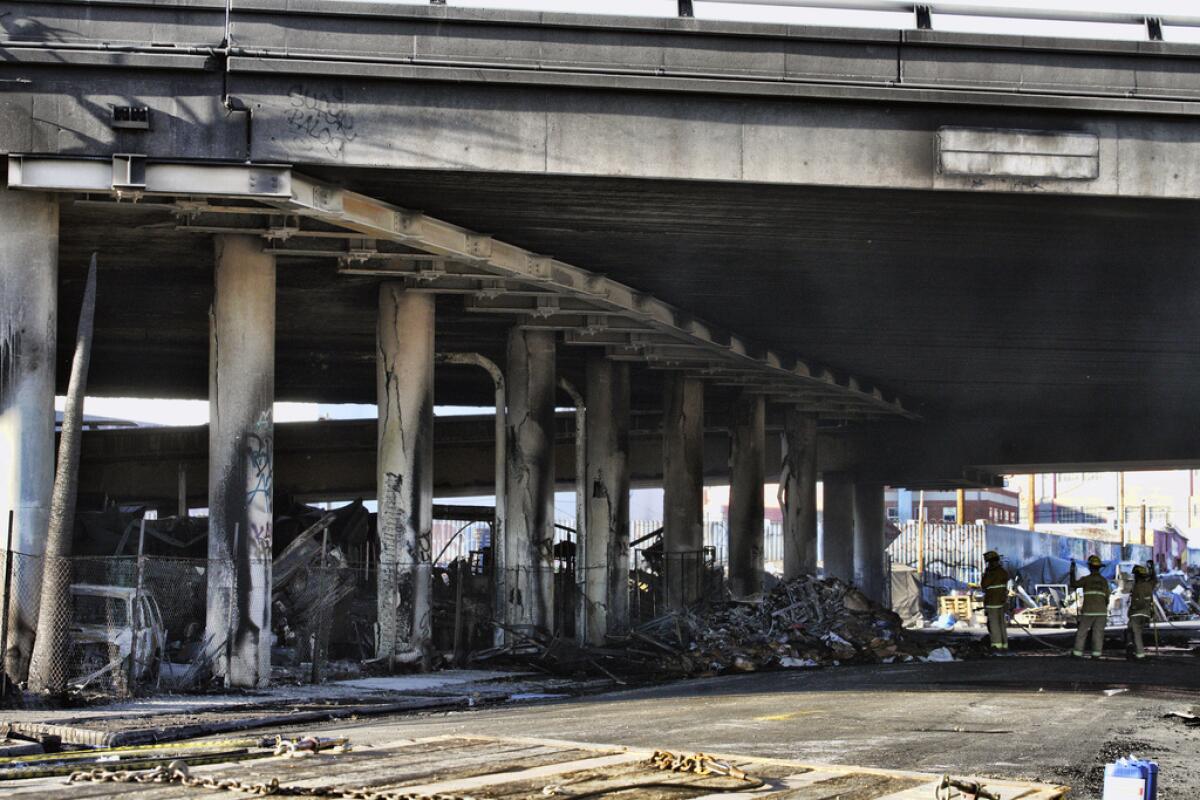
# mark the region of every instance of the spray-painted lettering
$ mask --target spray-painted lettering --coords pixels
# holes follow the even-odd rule
[[[357,135],[354,129],[354,117],[347,109],[341,89],[329,91],[314,91],[303,85],[295,85],[289,91],[290,107],[286,113],[288,124],[294,130],[316,141],[333,157],[340,158],[347,144],[355,139]]]

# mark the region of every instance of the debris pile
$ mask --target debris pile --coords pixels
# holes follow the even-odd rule
[[[856,589],[835,578],[802,577],[781,583],[760,598],[732,602],[697,610],[672,613],[652,621],[632,632],[631,638],[658,645],[662,651],[675,651],[681,673],[700,675],[731,671],[752,671],[768,667],[808,667],[845,663],[877,663],[926,655],[922,647],[904,643],[902,622],[896,614],[874,603]]]

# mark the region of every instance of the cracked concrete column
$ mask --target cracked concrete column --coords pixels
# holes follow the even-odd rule
[[[275,259],[264,252],[262,238],[246,235],[220,235],[215,238],[214,300],[210,314],[209,402],[209,476],[208,593],[206,627],[213,671],[233,687],[265,687],[269,684],[273,510],[273,419],[275,340]]]
[[[878,485],[854,484],[854,582],[863,593],[876,602],[882,602],[886,577],[884,567],[884,500],[882,487]]]
[[[377,398],[378,408],[377,481],[379,555],[377,656],[391,665],[398,663],[419,664],[427,670],[432,652],[432,541],[435,314],[434,294],[408,292],[401,283],[388,282],[380,284],[377,326]]]
[[[620,634],[628,629],[629,513],[630,475],[629,470],[630,384],[628,363],[616,363],[595,352],[587,361],[587,450],[585,494],[588,534],[579,564],[585,573],[584,640],[592,644],[604,644],[605,634]]]
[[[704,394],[702,381],[671,371],[665,377],[663,435],[664,458],[663,475],[664,500],[663,521],[664,562],[667,604],[672,608],[683,608],[700,599],[703,582],[703,470]]]
[[[55,415],[54,408],[59,216],[57,199],[53,195],[13,191],[0,187],[0,549],[6,546],[8,514],[13,513],[13,552],[39,556],[44,552],[55,463]],[[14,681],[26,679],[36,626],[41,582],[41,559],[14,557],[7,644],[3,643],[4,667]]]
[[[514,327],[509,333],[507,346],[508,412],[507,428],[508,458],[506,498],[508,505],[504,546],[504,583],[507,595],[502,617],[510,627],[525,631],[537,629],[547,632],[553,630],[553,555],[555,474],[554,469],[554,415],[557,383],[555,366],[556,346],[554,332]]]
[[[823,477],[823,562],[825,574],[852,583],[854,576],[854,486],[851,476],[846,473],[826,473]]]
[[[731,433],[729,524],[728,537],[728,569],[730,590],[734,598],[746,597],[761,592],[763,588],[764,507],[765,464],[764,455],[765,421],[765,399],[763,395],[743,391],[733,402]]]
[[[816,574],[818,558],[817,511],[817,416],[793,406],[788,408],[785,414],[783,461],[781,472],[783,559],[784,579],[792,579],[802,575]]]

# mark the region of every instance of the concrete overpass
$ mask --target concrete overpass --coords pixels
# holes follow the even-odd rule
[[[1200,48],[1163,42],[1106,42],[522,13],[289,0],[133,0],[9,3],[0,19],[0,151],[10,154],[0,227],[0,363],[9,373],[0,396],[0,434],[14,466],[4,502],[17,507],[19,546],[36,551],[44,519],[53,442],[44,406],[66,378],[72,330],[88,252],[100,250],[102,269],[91,386],[94,393],[210,398],[214,418],[207,449],[212,558],[253,560],[270,549],[270,507],[261,505],[261,464],[273,465],[271,399],[381,402],[375,456],[363,426],[307,430],[293,453],[339,437],[342,457],[373,471],[392,560],[419,587],[435,469],[443,486],[477,486],[491,465],[489,441],[432,434],[431,403],[492,404],[496,387],[486,371],[434,364],[434,353],[476,353],[502,366],[507,383],[505,564],[518,588],[509,623],[542,625],[547,591],[539,576],[560,431],[553,417],[558,377],[587,398],[588,552],[593,633],[621,616],[608,548],[628,536],[616,498],[633,479],[664,482],[669,552],[694,549],[700,483],[722,467],[715,436],[733,439],[735,582],[754,574],[755,490],[782,458],[763,449],[768,418],[788,437],[790,572],[813,568],[814,480],[825,473],[827,522],[848,546],[824,558],[832,573],[877,581],[879,486],[973,484],[1015,466],[1196,464],[1193,400],[1200,388],[1193,325],[1200,285],[1191,264],[1200,180]],[[637,456],[628,419],[664,418],[640,439],[665,457]],[[410,618],[408,650],[398,641],[392,655],[418,653],[422,619]],[[232,550],[237,529],[263,532]],[[275,487],[287,490],[282,447]]]

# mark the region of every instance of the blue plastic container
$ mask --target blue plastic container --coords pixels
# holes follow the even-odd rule
[[[1140,800],[1156,800],[1157,792],[1158,764],[1152,761],[1131,757],[1123,758],[1105,767],[1106,789],[1105,800],[1124,800],[1128,798]],[[1118,784],[1127,788],[1134,780],[1145,789],[1138,793],[1131,793],[1127,790],[1117,791]],[[1109,794],[1118,795],[1110,799]],[[1109,782],[1109,778],[1115,779]]]

